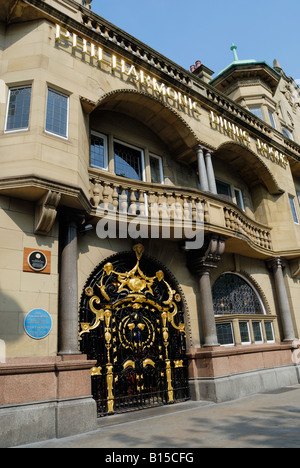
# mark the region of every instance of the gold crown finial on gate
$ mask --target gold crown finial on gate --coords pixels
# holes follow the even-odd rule
[[[114,265],[109,262],[104,265],[101,279],[97,286],[102,294],[98,297],[95,293],[94,288],[88,286],[85,290],[86,295],[91,298],[89,302],[89,307],[96,317],[92,324],[85,323],[81,323],[80,339],[83,334],[88,333],[98,327],[101,321],[104,321],[105,315],[105,310],[109,312],[113,308],[119,307],[124,303],[134,309],[139,309],[143,303],[147,309],[151,305],[163,314],[162,316],[176,329],[180,332],[186,335],[184,323],[177,324],[174,320],[178,312],[177,303],[181,302],[181,296],[171,286],[166,280],[163,270],[157,271],[153,277],[149,277],[140,269],[140,260],[145,250],[143,245],[139,243],[132,248],[136,255],[137,259],[137,263],[131,270],[123,272],[115,270]],[[154,300],[153,286],[158,286],[158,282],[165,290],[160,303]],[[108,303],[102,302],[104,298]]]
[[[145,250],[144,246],[142,246],[144,245],[140,243],[138,244],[137,244],[133,246],[133,250],[136,254],[138,260],[140,260]]]

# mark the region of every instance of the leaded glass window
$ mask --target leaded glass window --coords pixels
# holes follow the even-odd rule
[[[247,344],[251,342],[249,328],[249,323],[247,322],[239,322],[240,333],[241,337],[241,341],[243,344]]]
[[[115,170],[115,174],[123,177],[142,181],[143,179],[142,155],[142,151],[126,145],[126,146],[120,143],[115,142],[114,147]]]
[[[69,101],[69,97],[58,92],[52,89],[48,89],[47,107],[46,120],[46,131],[67,138],[68,136],[68,115]]]
[[[213,299],[215,315],[250,314],[264,314],[263,307],[256,293],[249,283],[240,276],[239,275],[226,273],[226,274],[221,275],[214,285],[213,290]]]
[[[107,139],[104,135],[93,133],[91,135],[91,166],[96,168],[103,169],[107,169],[108,158],[107,151]]]
[[[9,91],[9,100],[7,113],[6,128],[6,132],[13,131],[24,130],[28,130],[29,124],[30,107],[31,99],[31,86],[23,86],[25,87],[11,88]]]
[[[261,324],[260,322],[252,322],[253,331],[254,335],[254,339],[256,343],[262,343],[263,341],[262,331]]]
[[[265,330],[266,334],[267,342],[273,342],[275,341],[274,334],[273,324],[270,322],[265,322]]]
[[[232,323],[228,322],[230,323],[223,323],[217,324],[216,329],[217,327],[217,335],[218,341],[221,345],[225,346],[236,344],[234,343],[233,330]]]

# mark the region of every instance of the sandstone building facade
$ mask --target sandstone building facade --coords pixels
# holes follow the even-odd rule
[[[234,61],[217,75],[199,62],[189,72],[92,12],[91,3],[71,0],[0,0],[0,168],[0,398],[1,444],[5,446],[70,435],[94,429],[100,416],[161,404],[171,404],[189,399],[223,401],[299,383],[298,346],[300,327],[300,94],[298,84],[284,73],[277,61],[271,66],[264,62],[239,60],[233,44]]]

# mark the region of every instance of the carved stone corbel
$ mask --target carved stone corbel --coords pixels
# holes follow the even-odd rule
[[[53,227],[57,214],[57,208],[59,204],[61,198],[61,194],[57,192],[52,191],[48,191],[39,201],[36,206],[35,211],[35,228],[34,232],[38,235],[47,235]]]
[[[206,237],[203,247],[199,250],[187,251],[187,264],[191,272],[197,275],[199,280],[200,303],[201,311],[201,318],[203,330],[203,341],[205,347],[210,347],[219,346],[214,312],[210,274],[211,269],[217,268],[219,262],[225,250],[225,237],[216,234],[214,234]]]
[[[299,279],[300,277],[300,259],[296,259],[289,262],[290,263],[290,267],[293,279]]]
[[[223,236],[215,235],[211,235],[206,238],[203,247],[200,249],[187,252],[187,260],[188,266],[192,273],[200,275],[203,271],[212,269],[217,267],[220,260],[225,250],[225,239]]]

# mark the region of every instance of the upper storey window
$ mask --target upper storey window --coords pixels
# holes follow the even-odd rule
[[[288,128],[282,125],[282,134],[286,137],[292,140],[293,142],[293,136],[291,132],[290,132]]]
[[[6,132],[20,131],[24,130],[28,130],[29,126],[30,105],[31,101],[31,86],[22,86],[24,87],[10,88],[9,95],[7,113],[5,129]]]
[[[125,145],[119,142],[114,142],[114,150],[115,172],[116,175],[135,180],[144,180],[144,158],[143,151],[139,149],[129,145]]]
[[[254,115],[262,120],[264,120],[261,107],[260,106],[256,106],[254,107],[250,107],[249,109]]]
[[[289,195],[289,199],[292,213],[295,224],[299,224],[299,219],[298,214],[296,209],[295,198],[291,195]]]
[[[150,163],[151,177],[151,181],[152,183],[163,184],[164,182],[163,172],[162,161],[161,157],[153,155],[150,155]]]
[[[217,192],[220,196],[221,195],[228,197],[232,202],[232,194],[231,185],[225,182],[218,180],[216,180]]]
[[[220,195],[224,196],[234,203],[238,205],[241,210],[245,211],[245,207],[243,193],[240,189],[235,187],[230,184],[220,180],[216,180],[217,193]]]
[[[157,184],[164,184],[163,164],[162,157],[149,152],[148,147],[142,148],[129,144],[113,138],[113,136],[108,136],[102,133],[92,130],[90,138],[90,166],[97,169],[114,172],[117,176],[143,182],[149,182]]]
[[[107,170],[108,162],[107,138],[107,137],[94,131],[91,135],[91,166],[96,168],[101,169]]]
[[[65,95],[54,90],[49,88],[48,91],[47,105],[46,120],[46,132],[54,134],[64,138],[68,138],[68,125],[69,103],[69,96]]]
[[[274,129],[278,129],[277,128],[275,120],[274,112],[269,109],[268,110],[269,118],[272,126]]]

